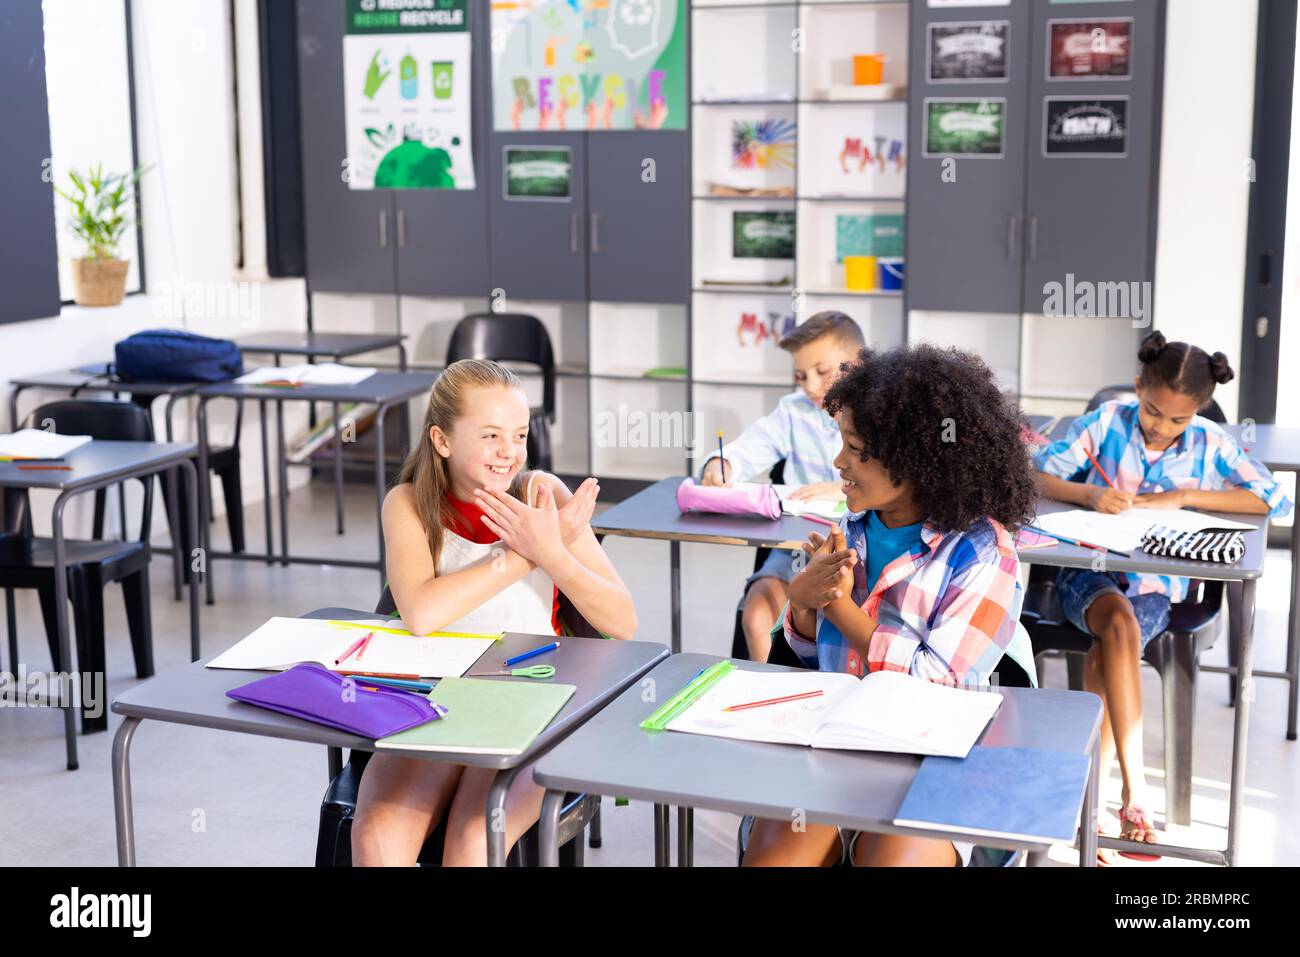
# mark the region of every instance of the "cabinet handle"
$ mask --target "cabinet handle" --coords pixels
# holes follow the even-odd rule
[[[572,213],[570,219],[570,251],[575,254],[579,252],[579,241],[580,215],[577,213]]]
[[[1029,245],[1029,257],[1031,261],[1036,261],[1038,250],[1038,217],[1032,214],[1029,219],[1028,241]]]
[[[596,213],[591,213],[591,249],[592,253],[597,253],[600,251],[599,244],[598,231],[599,215]]]
[[[382,250],[387,248],[387,211],[382,208],[379,212],[379,246]]]
[[[405,217],[404,210],[399,208],[397,211],[397,244],[399,249],[404,247],[406,243],[405,232]]]
[[[1017,251],[1017,226],[1019,217],[1013,214],[1008,219],[1007,246],[1007,259],[1014,259]]]

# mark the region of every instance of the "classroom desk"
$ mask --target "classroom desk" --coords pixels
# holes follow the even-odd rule
[[[404,334],[391,333],[377,334],[299,332],[291,331],[267,331],[234,340],[243,353],[272,355],[275,366],[281,366],[283,355],[303,356],[309,364],[320,358],[327,358],[337,362],[362,354],[396,347],[399,357],[398,370],[405,373],[408,368]],[[343,458],[342,443],[334,442],[336,529],[338,534],[344,534],[342,482]],[[400,411],[403,434],[409,434],[409,412],[404,404]],[[314,428],[315,418],[313,403],[310,423]],[[277,416],[282,415],[282,406],[277,406]]]
[[[126,716],[113,741],[112,773],[119,866],[136,865],[129,757],[134,732],[147,719],[226,731],[280,738],[337,748],[375,751],[373,740],[226,698],[226,691],[263,676],[267,673],[209,669],[197,662],[147,681],[113,699],[112,712]],[[553,747],[668,655],[664,645],[648,642],[564,637],[558,650],[545,658],[556,667],[555,681],[576,685],[576,691],[556,717],[524,753],[514,756],[422,751],[386,752],[409,758],[449,762],[497,770],[487,801],[487,820],[504,820],[506,793],[520,769]],[[509,633],[486,652],[471,670],[499,669],[507,657],[537,645],[539,637]],[[489,828],[487,841],[489,866],[503,866],[506,858],[504,827]],[[375,619],[375,613],[339,608],[322,608],[302,617],[332,619]],[[505,678],[492,680],[533,680]]]
[[[1053,416],[1036,414],[1026,414],[1021,416],[1032,430],[1040,434],[1046,434],[1049,428],[1057,422],[1057,417]]]
[[[712,655],[675,654],[535,764],[534,779],[546,788],[541,817],[541,861],[544,866],[557,866],[556,830],[565,789],[624,796],[655,803],[656,864],[668,865],[666,807],[679,806],[678,866],[689,866],[692,853],[692,815],[685,809],[704,808],[787,821],[796,807],[806,813],[806,820],[873,832],[964,840],[995,847],[1045,852],[1047,845],[983,836],[902,827],[892,823],[922,760],[912,755],[821,749],[641,729],[638,724],[700,671],[722,659]],[[978,742],[987,746],[1038,748],[1090,755],[1090,771],[1077,782],[1083,798],[1080,834],[1082,867],[1096,864],[1094,814],[1097,792],[1097,754],[1102,708],[1100,698],[1085,692],[1003,688],[1004,702]],[[798,670],[737,660],[737,668],[759,671]],[[650,681],[657,694],[648,703],[642,690]]]
[[[54,562],[55,599],[58,647],[64,667],[72,671],[67,602],[66,546],[63,525],[64,511],[71,497],[135,478],[140,478],[173,469],[183,472],[190,494],[187,499],[187,515],[192,541],[198,537],[198,480],[191,458],[195,450],[194,443],[161,443],[93,440],[65,456],[69,470],[19,470],[16,463],[0,463],[0,488],[52,490],[58,492],[51,514]],[[66,696],[63,703],[68,770],[75,770],[78,766],[74,713],[81,705]],[[197,660],[200,653],[198,575],[190,575],[190,622],[191,660]],[[172,549],[175,575],[180,576],[181,550]],[[169,514],[174,515],[173,503],[168,503]],[[10,620],[10,634],[14,633],[14,622]]]
[[[799,548],[811,531],[825,530],[824,526],[800,517],[783,515],[775,521],[757,517],[696,513],[682,514],[676,505],[675,492],[683,476],[664,478],[591,519],[591,527],[598,536],[612,535],[668,541],[670,551],[671,647],[675,654],[681,650],[680,542],[698,542],[755,547],[760,546],[793,550]]]
[[[1262,576],[1268,520],[1266,516],[1218,513],[1209,513],[1256,525],[1255,529],[1244,533],[1246,552],[1239,561],[1230,565],[1157,556],[1135,551],[1127,558],[1106,553],[1105,571],[1177,576],[1242,583],[1241,643],[1237,675],[1237,705],[1235,709],[1230,781],[1227,846],[1224,851],[1180,847],[1166,844],[1149,845],[1109,838],[1100,838],[1102,845],[1120,849],[1229,865],[1235,865],[1246,769],[1246,743],[1251,695],[1246,691],[1252,672],[1256,582]],[[1019,550],[1021,563],[1072,568],[1091,568],[1098,553],[1082,547],[1062,543],[1051,547]],[[1066,503],[1044,500],[1039,502],[1039,515],[1076,508]],[[1185,825],[1189,821],[1174,821]]]
[[[165,396],[167,400],[164,411],[165,435],[167,443],[173,441],[174,431],[172,417],[173,409],[178,399],[193,393],[203,383],[193,382],[122,381],[106,375],[108,363],[95,363],[71,369],[15,378],[10,380],[9,413],[11,429],[16,430],[21,427],[17,409],[19,395],[28,388],[74,394],[85,392],[106,393],[117,397],[120,393],[147,400],[150,405],[154,399]]]
[[[232,382],[212,384],[199,389],[197,413],[200,473],[206,474],[208,447],[207,404],[215,399],[228,398],[240,405],[245,401],[258,401],[260,415],[266,549],[264,557],[249,553],[211,552],[207,517],[210,513],[206,482],[200,507],[200,522],[206,554],[211,558],[264,560],[269,564],[275,560],[271,515],[270,462],[267,446],[267,402],[276,402],[279,488],[279,512],[281,551],[278,559],[282,565],[293,562],[377,569],[382,589],[385,579],[384,559],[385,545],[380,516],[387,483],[384,418],[390,408],[427,394],[438,376],[432,373],[378,372],[355,385],[307,385],[297,388],[276,388]],[[327,402],[332,404],[336,421],[340,404],[366,403],[378,406],[375,421],[376,454],[374,464],[378,558],[371,560],[290,555],[288,542],[287,467],[283,414],[283,403],[289,401]],[[207,603],[213,603],[212,569],[210,561],[206,579]],[[335,458],[336,496],[342,484],[341,458]],[[402,449],[406,447],[408,436],[402,435]]]

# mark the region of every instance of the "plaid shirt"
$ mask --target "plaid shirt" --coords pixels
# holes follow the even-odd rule
[[[1088,461],[1089,450],[1121,491],[1148,493],[1181,489],[1223,490],[1236,487],[1247,489],[1268,504],[1270,517],[1286,515],[1292,504],[1269,470],[1244,452],[1229,433],[1210,420],[1198,415],[1173,445],[1153,460],[1148,460],[1136,401],[1109,401],[1072,422],[1066,437],[1034,451],[1031,461],[1038,470],[1059,478],[1104,486],[1106,481]],[[1127,574],[1127,594],[1164,593],[1175,603],[1187,596],[1188,579],[1181,577]]]
[[[782,397],[774,410],[750,426],[736,440],[724,446],[723,455],[735,474],[728,474],[728,480],[748,480],[765,475],[777,461],[785,459],[783,478],[784,484],[801,485],[838,481],[840,477],[832,462],[842,446],[838,424],[800,389]],[[705,458],[704,466],[719,454],[716,449]]]
[[[941,532],[928,522],[922,528],[922,549],[900,556],[886,566],[869,595],[865,586],[867,514],[860,513],[842,518],[846,543],[858,552],[851,598],[878,625],[870,640],[866,663],[822,612],[818,611],[815,642],[795,632],[789,606],[784,617],[784,635],[790,646],[806,664],[816,663],[820,670],[863,675],[864,671],[895,670],[947,684],[986,684],[1015,636],[1023,595],[1013,537],[1001,524],[985,518],[964,532]]]

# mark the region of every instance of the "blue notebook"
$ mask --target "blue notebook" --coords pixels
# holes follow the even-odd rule
[[[997,836],[1039,844],[1070,842],[1075,839],[1089,768],[1088,755],[1032,749],[975,746],[964,759],[926,756],[893,821],[897,825],[981,836]]]

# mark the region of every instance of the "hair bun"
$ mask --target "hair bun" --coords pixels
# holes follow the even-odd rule
[[[1158,331],[1153,331],[1142,340],[1138,352],[1139,361],[1145,364],[1157,359],[1166,348],[1167,342],[1163,334]]]
[[[1217,384],[1224,384],[1230,381],[1236,376],[1229,363],[1227,356],[1221,352],[1216,352],[1208,359],[1211,376]]]

